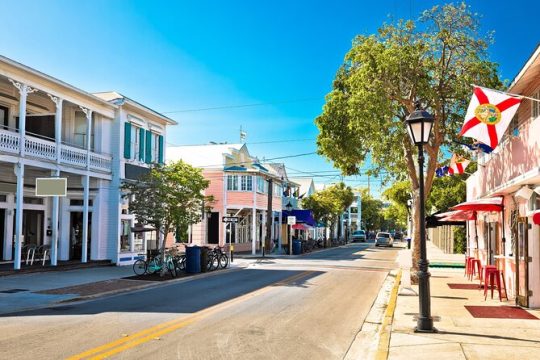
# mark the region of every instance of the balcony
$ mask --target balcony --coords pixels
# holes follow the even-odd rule
[[[60,144],[60,164],[79,168],[86,168],[88,157],[89,155],[89,166],[90,170],[109,173],[112,171],[112,158],[108,155],[93,152],[87,153],[87,150],[64,144]],[[42,160],[55,163],[57,155],[56,150],[57,146],[55,142],[42,139],[26,134],[24,144],[24,151],[25,157]],[[7,153],[17,155],[20,153],[20,138],[18,133],[0,129],[0,153]]]

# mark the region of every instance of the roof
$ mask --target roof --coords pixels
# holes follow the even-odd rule
[[[99,92],[92,94],[97,97],[115,105],[123,105],[124,102],[127,102],[132,105],[144,111],[148,112],[161,119],[170,125],[177,125],[176,121],[148,107],[126,96],[115,91],[110,91],[106,92]]]
[[[312,185],[315,190],[315,186],[312,178],[290,178],[291,181],[298,184],[300,187],[300,196],[307,195]]]
[[[535,77],[538,72],[534,70],[540,66],[540,43],[533,52],[519,72],[513,80],[508,88],[509,91],[516,92],[521,92],[524,90],[518,86],[518,83],[523,83],[523,82],[527,83],[530,77]]]
[[[196,167],[218,168],[222,168],[224,164],[224,155],[231,155],[235,151],[240,151],[246,144],[206,144],[204,145],[194,145],[192,146],[188,145],[182,146],[168,147],[166,152],[167,160],[177,161],[182,160]],[[234,164],[238,166],[243,164]]]
[[[95,101],[105,104],[111,107],[116,108],[115,104],[112,104],[99,97],[94,94],[85,91],[72,85],[65,82],[42,72],[33,68],[18,62],[2,55],[0,55],[0,61],[20,69],[26,72],[47,80],[63,87],[70,90],[91,98]]]

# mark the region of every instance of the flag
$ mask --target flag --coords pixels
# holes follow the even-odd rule
[[[435,170],[436,174],[436,177],[442,177],[448,175],[449,166],[443,166],[441,167],[440,167]]]
[[[478,141],[477,141],[472,144],[468,144],[454,140],[452,141],[463,146],[467,148],[468,150],[473,151],[481,151],[487,154],[492,153],[493,149],[489,147],[489,146]]]
[[[453,154],[448,171],[449,176],[450,175],[459,174],[463,174],[470,161],[462,157],[455,154]]]
[[[460,132],[460,136],[467,136],[478,140],[483,143],[488,145],[491,149],[495,149],[511,121],[520,104],[521,99],[504,93],[485,88],[475,87],[473,96],[468,108],[463,126]]]

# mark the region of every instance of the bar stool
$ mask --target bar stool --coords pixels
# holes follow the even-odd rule
[[[470,270],[470,280],[472,281],[477,272],[480,279],[482,278],[482,269],[481,260],[479,259],[472,259],[470,262],[471,269]]]
[[[486,266],[484,279],[484,291],[485,301],[487,298],[488,285],[491,289],[491,297],[493,300],[494,282],[495,280],[497,288],[499,294],[499,298],[501,302],[503,296],[502,294],[504,290],[504,296],[508,301],[505,282],[504,278],[504,274],[502,270],[498,270],[495,266],[491,265]],[[503,287],[501,287],[501,276],[502,278],[502,283]],[[487,284],[489,280],[489,285]]]

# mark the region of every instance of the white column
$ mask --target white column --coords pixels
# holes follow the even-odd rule
[[[81,110],[85,113],[87,122],[86,146],[87,154],[87,170],[89,169],[90,163],[91,140],[92,120],[92,110],[90,110],[81,106],[80,105]]]
[[[15,173],[17,177],[16,194],[16,208],[15,231],[15,245],[14,268],[15,270],[19,270],[21,267],[21,258],[22,236],[23,205],[24,189],[24,164],[20,162],[14,165]]]
[[[256,218],[257,220],[256,213],[256,209],[257,208],[253,207],[252,212],[252,255],[255,255],[256,253],[256,222],[257,224]]]
[[[50,243],[51,248],[50,257],[52,266],[57,266],[58,250],[58,245],[59,213],[59,196],[53,196],[52,201],[52,211],[51,222],[52,232],[51,245]],[[60,172],[61,171],[57,170],[52,171],[52,176],[56,177],[60,177]]]
[[[87,246],[88,242],[88,230],[89,208],[89,179],[90,179],[89,175],[84,175],[82,179],[83,181],[83,218],[82,241],[82,257],[81,261],[85,264],[88,260]]]
[[[282,212],[280,209],[279,216],[279,225],[278,230],[279,228],[278,235],[278,254],[281,254],[282,252]]]

